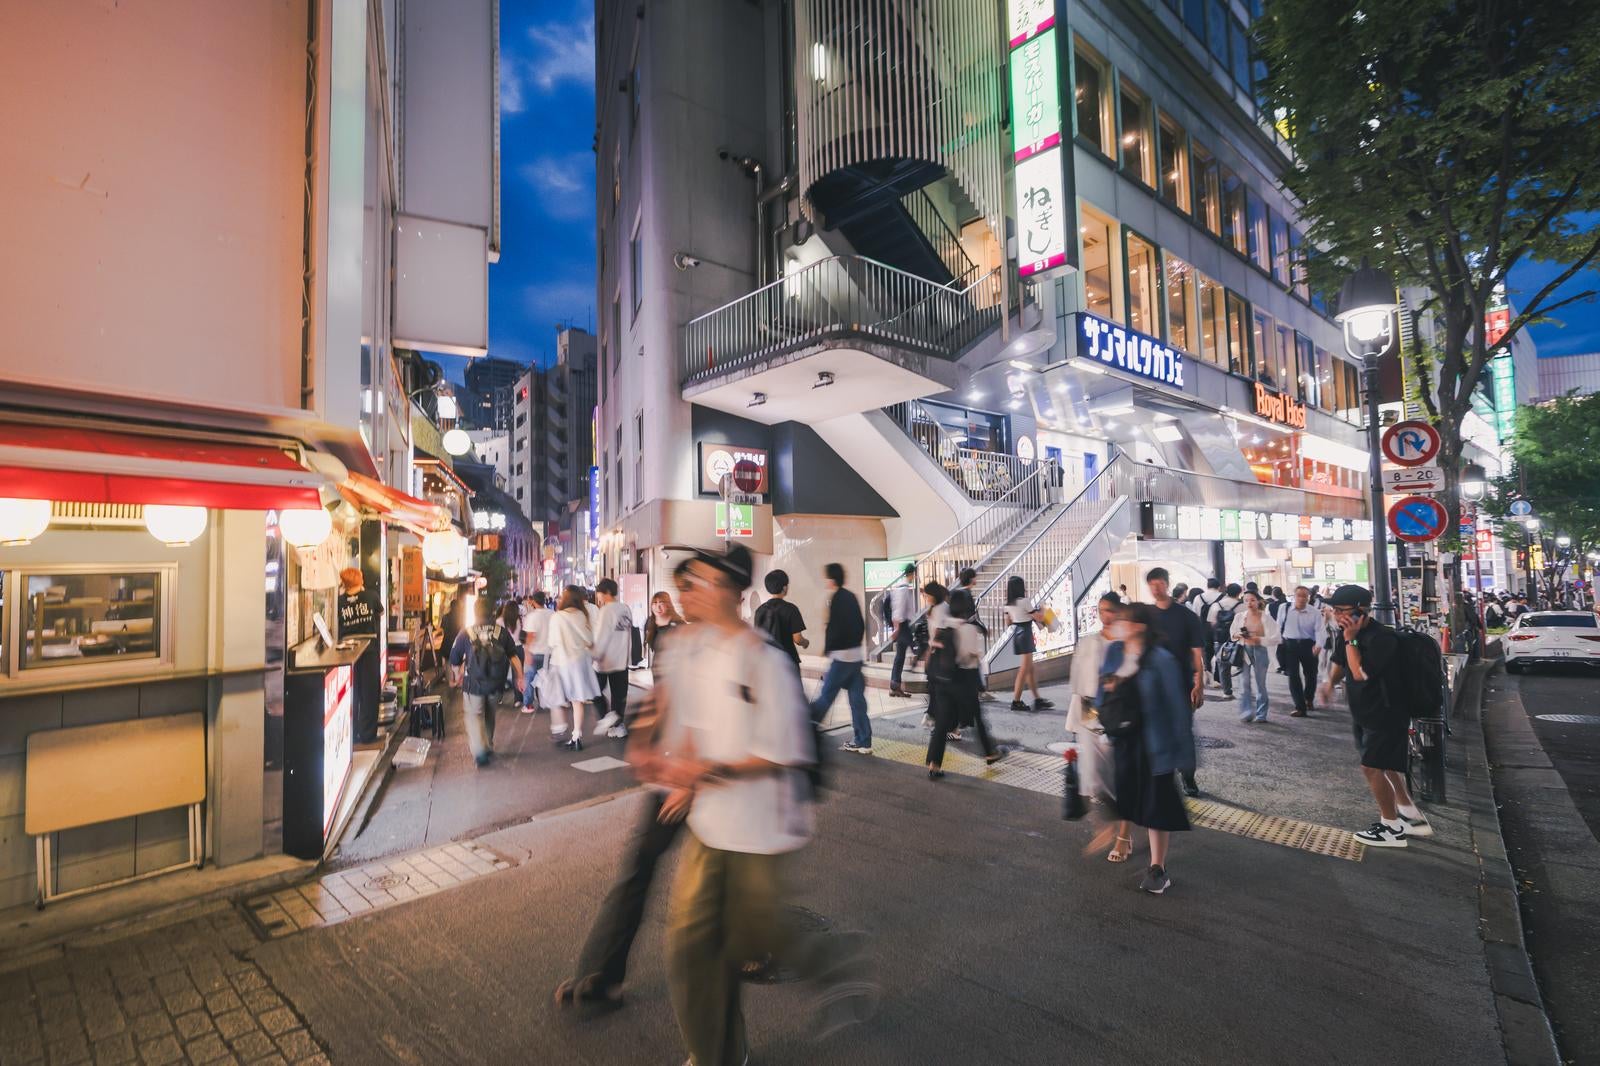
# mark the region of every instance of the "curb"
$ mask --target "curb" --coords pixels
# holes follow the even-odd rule
[[[1498,658],[1482,667],[1475,663],[1465,684],[1473,690],[1467,705],[1475,709],[1479,728],[1461,731],[1467,762],[1467,792],[1472,843],[1480,866],[1479,927],[1508,1066],[1559,1066],[1562,1061],[1527,951],[1515,876],[1508,858],[1487,758],[1486,717],[1483,712],[1484,679],[1499,666]]]

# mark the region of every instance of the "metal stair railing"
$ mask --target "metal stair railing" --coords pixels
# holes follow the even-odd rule
[[[935,462],[950,481],[970,499],[977,502],[997,502],[1030,477],[1033,471],[1018,457],[982,449],[967,448],[959,444],[920,401],[913,400],[884,408],[885,413]]]
[[[958,236],[946,221],[924,189],[919,189],[902,197],[900,201],[916,227],[921,232],[953,279],[965,284],[961,279],[969,280],[977,274],[978,266],[967,254]]]

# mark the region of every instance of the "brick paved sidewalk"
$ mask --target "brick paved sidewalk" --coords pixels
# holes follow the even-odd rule
[[[68,948],[64,955],[0,977],[0,1062],[10,1066],[137,1063],[152,1066],[181,1063],[327,1064],[326,1051],[247,953],[260,942],[232,907],[220,907],[212,913],[104,945]]]

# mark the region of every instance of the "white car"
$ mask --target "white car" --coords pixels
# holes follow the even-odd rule
[[[1537,663],[1578,663],[1600,666],[1600,617],[1589,611],[1536,611],[1521,615],[1503,638],[1502,646],[1507,671],[1517,673]]]

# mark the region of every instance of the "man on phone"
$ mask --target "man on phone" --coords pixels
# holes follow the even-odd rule
[[[1398,661],[1399,640],[1393,630],[1371,618],[1372,592],[1357,585],[1343,585],[1329,599],[1338,629],[1327,679],[1318,696],[1326,704],[1332,688],[1342,677],[1347,678],[1347,694],[1363,772],[1381,817],[1367,829],[1353,834],[1362,844],[1379,847],[1407,847],[1407,838],[1433,836],[1432,826],[1414,802],[1406,786],[1409,715],[1406,708],[1392,706],[1385,683]]]

